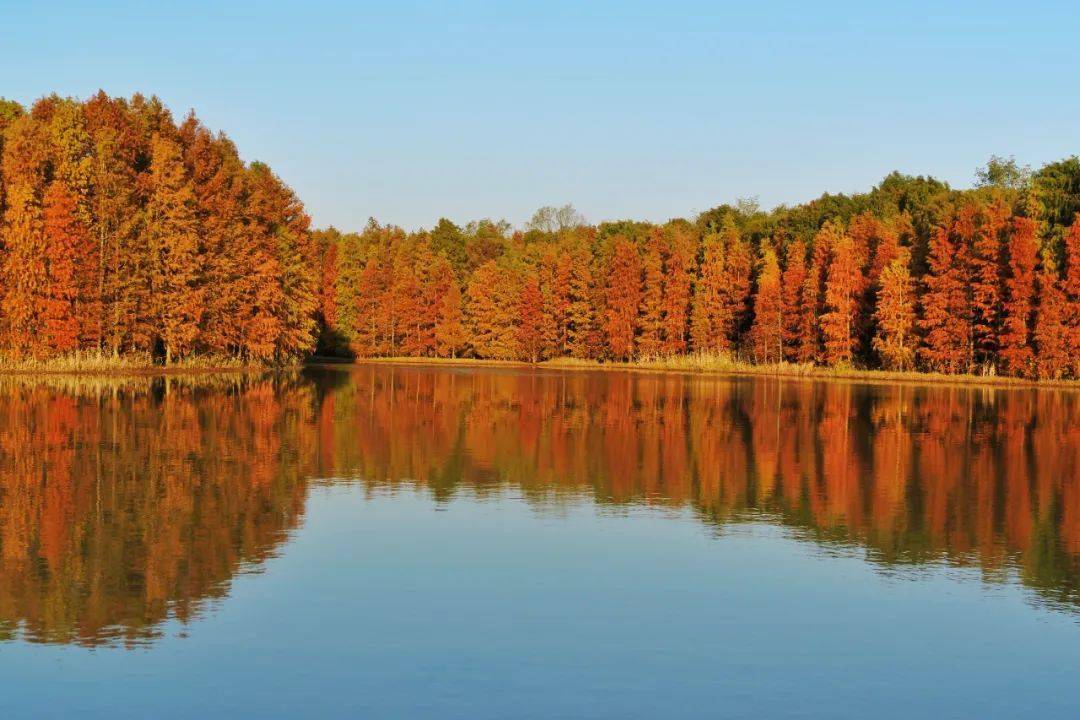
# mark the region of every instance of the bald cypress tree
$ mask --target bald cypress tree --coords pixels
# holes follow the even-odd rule
[[[152,255],[150,264],[151,304],[158,337],[162,344],[166,363],[189,352],[195,345],[204,308],[204,290],[199,283],[202,266],[196,199],[186,173],[180,146],[174,139],[158,134],[152,140],[151,180],[152,190],[146,213],[145,239]]]

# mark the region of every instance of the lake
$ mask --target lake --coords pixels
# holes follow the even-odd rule
[[[113,378],[0,378],[0,717],[406,717],[411,718],[1078,717],[1080,700],[1080,392],[860,384],[662,374],[379,364],[309,368],[297,373]]]

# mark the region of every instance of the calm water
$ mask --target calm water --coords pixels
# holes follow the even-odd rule
[[[1078,717],[1080,708],[1080,393],[853,385],[633,374],[371,366],[323,369],[274,378],[199,377],[93,380],[0,380],[0,717],[440,717],[464,718],[837,717]]]

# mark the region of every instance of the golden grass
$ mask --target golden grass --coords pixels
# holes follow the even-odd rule
[[[118,355],[95,351],[78,351],[60,356],[43,358],[19,357],[0,355],[0,374],[85,374],[180,373],[196,371],[227,371],[264,370],[266,366],[227,355],[198,355],[180,359],[167,366],[155,361],[151,355],[142,353]]]
[[[815,380],[835,380],[877,383],[939,384],[1015,388],[1029,387],[1080,390],[1080,380],[1037,380],[995,375],[951,374],[912,371],[908,372],[860,369],[851,367],[826,367],[805,363],[775,363],[758,365],[720,354],[696,353],[678,356],[643,358],[627,362],[604,362],[571,358],[560,358],[544,361],[535,365],[526,362],[497,360],[401,357],[364,358],[354,361],[360,364],[383,364],[534,367],[567,370],[610,370],[707,374],[735,376],[761,376]]]

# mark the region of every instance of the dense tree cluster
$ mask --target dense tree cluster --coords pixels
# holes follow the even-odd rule
[[[627,221],[588,225],[571,206],[540,209],[522,232],[490,219],[459,226],[444,218],[433,229],[410,232],[373,221],[361,232],[311,231],[301,202],[263,163],[245,163],[227,137],[209,132],[191,113],[178,125],[157,98],[117,99],[100,93],[83,102],[50,95],[28,108],[0,100],[0,355],[18,358],[62,355],[76,351],[154,355],[165,361],[197,353],[275,362],[319,353],[364,356],[457,356],[534,361],[565,357],[598,360],[630,360],[694,353],[721,354],[756,363],[791,362],[1054,378],[1080,375],[1080,157],[1054,163],[1034,172],[996,156],[978,174],[977,188],[958,192],[931,178],[892,174],[867,194],[823,196],[806,204],[765,212],[745,201],[660,225]]]
[[[678,219],[662,225],[619,221],[589,227],[572,208],[542,208],[521,233],[489,220],[460,227],[444,219],[431,231],[408,232],[371,221],[362,233],[343,234],[333,229],[316,233],[324,282],[321,351],[362,356],[466,356],[533,361],[564,357],[603,360],[631,360],[697,352],[725,354],[761,364],[785,361],[841,366],[1051,378],[1080,377],[1080,221],[1080,160],[1075,158],[1031,172],[996,157],[979,174],[979,187],[959,192],[934,179],[893,174],[867,194],[825,196],[804,205],[763,212],[750,202],[715,208],[690,221]]]
[[[28,109],[0,99],[0,345],[5,356],[41,357],[81,350],[115,354],[142,353],[160,356],[166,361],[194,353],[213,353],[273,362],[310,353],[316,336],[319,281],[307,215],[297,197],[262,163],[244,163],[229,138],[206,129],[192,113],[178,125],[159,100],[137,95],[126,101],[100,93],[83,102],[50,95]]]

